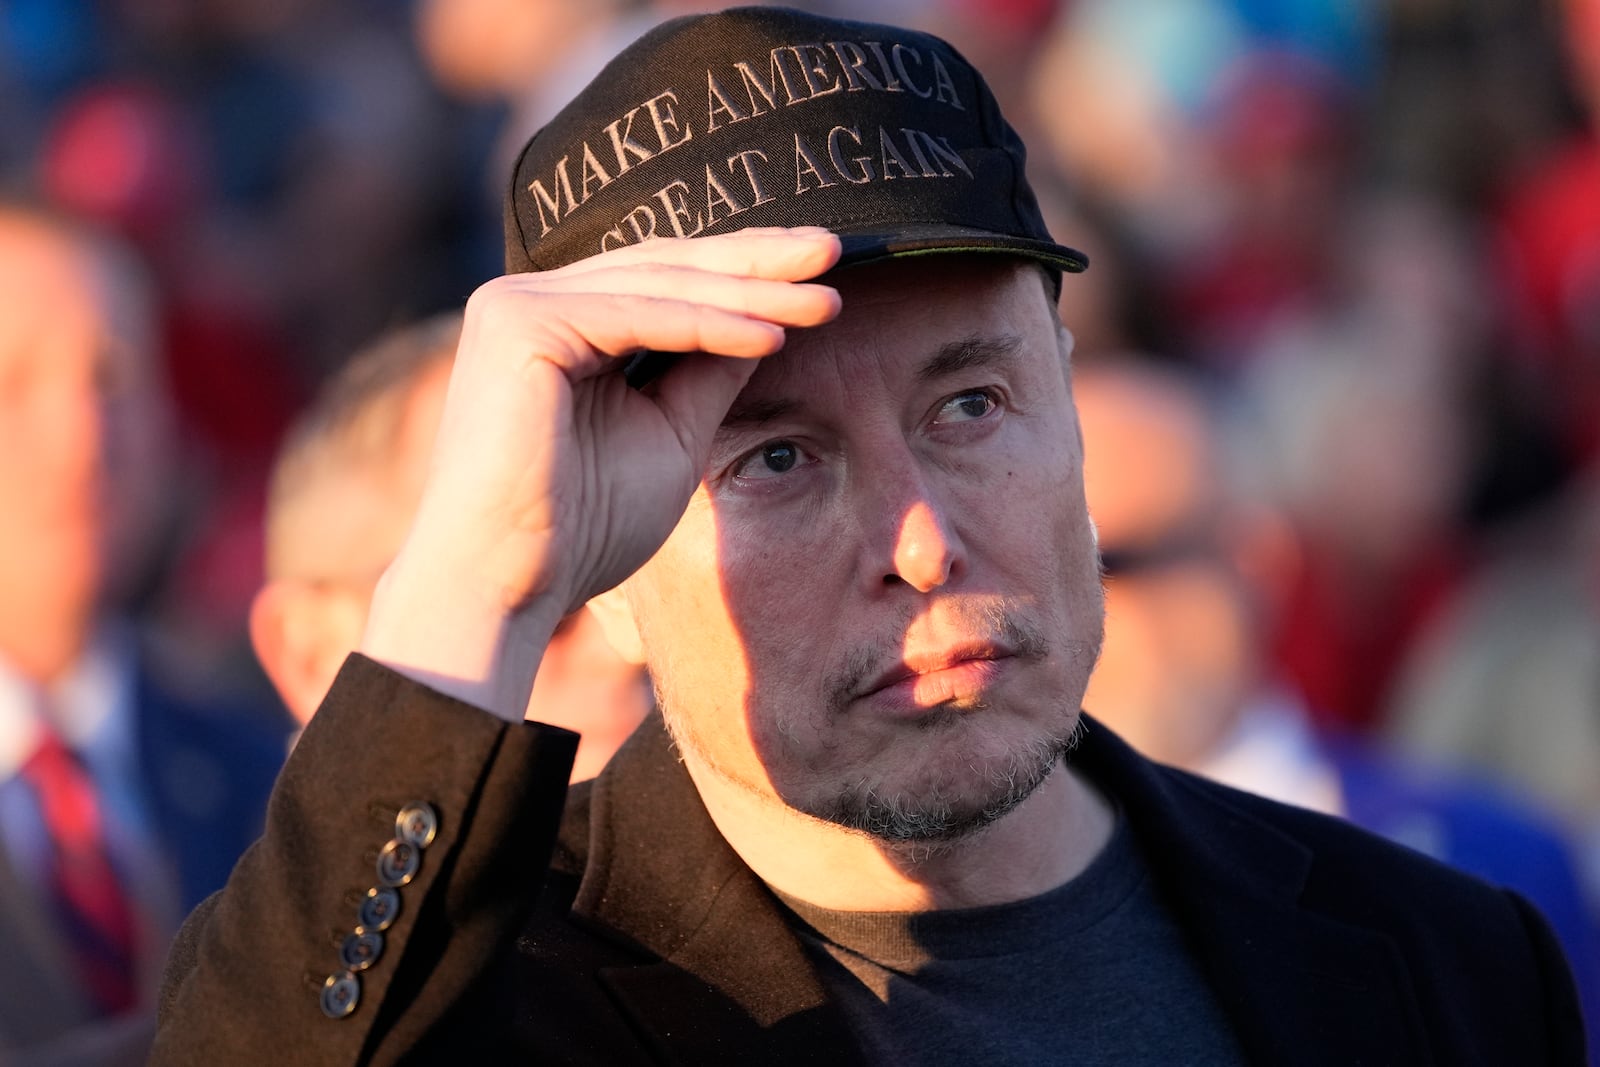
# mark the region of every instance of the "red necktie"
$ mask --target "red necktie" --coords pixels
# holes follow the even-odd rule
[[[92,778],[78,759],[47,726],[41,743],[21,770],[21,778],[33,788],[50,841],[49,886],[73,957],[90,996],[104,1014],[117,1014],[136,1004],[135,957],[135,926],[131,909],[109,861],[99,803]]]

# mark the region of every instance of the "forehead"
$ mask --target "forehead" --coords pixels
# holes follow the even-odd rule
[[[149,344],[152,325],[142,279],[116,257],[75,236],[39,221],[23,217],[0,216],[0,351],[10,360],[54,361],[66,350],[89,349],[128,363],[140,363]]]
[[[0,302],[16,312],[36,311],[39,298],[47,296],[54,301],[77,297],[81,299],[91,292],[95,281],[90,263],[79,245],[61,232],[27,219],[0,218]]]
[[[791,331],[782,353],[764,360],[744,392],[745,396],[808,390],[842,377],[847,385],[859,385],[861,375],[890,376],[912,373],[951,342],[1016,338],[1029,348],[1042,346],[1054,354],[1055,311],[1042,270],[1015,257],[978,255],[935,255],[838,270],[823,279],[840,290],[842,305],[839,318],[821,327]]]

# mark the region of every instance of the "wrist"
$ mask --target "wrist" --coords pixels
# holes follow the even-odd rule
[[[402,551],[377,583],[359,651],[385,666],[454,698],[470,703],[510,722],[522,721],[539,662],[562,616],[562,606],[542,597],[520,607],[511,607],[503,596],[481,590],[443,567]]]

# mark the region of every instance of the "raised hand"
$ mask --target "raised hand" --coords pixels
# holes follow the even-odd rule
[[[366,654],[509,719],[520,719],[542,649],[561,616],[633,573],[667,538],[698,483],[716,427],[761,358],[782,349],[786,328],[820,325],[838,314],[838,294],[827,286],[805,283],[837,262],[839,241],[823,229],[752,229],[704,239],[653,241],[598,256],[551,272],[504,276],[482,286],[470,299],[425,493],[405,546],[379,585],[361,650]],[[687,354],[644,390],[632,389],[618,372],[627,358],[645,349]]]

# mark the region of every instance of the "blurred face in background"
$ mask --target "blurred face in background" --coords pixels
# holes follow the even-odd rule
[[[349,652],[359,644],[376,583],[402,545],[421,494],[449,378],[450,361],[442,357],[392,394],[370,400],[354,433],[365,447],[322,445],[313,475],[303,476],[297,492],[268,502],[267,584],[252,610],[252,635],[259,656],[292,715],[303,724],[311,718]]]
[[[1085,707],[1145,754],[1166,762],[1189,767],[1204,757],[1232,725],[1256,679],[1259,636],[1250,597],[1228,543],[1218,458],[1203,410],[1187,393],[1152,370],[1081,363],[1074,386],[1085,442],[1085,492],[1097,527],[1106,576],[1106,638],[1085,698]]]
[[[99,597],[125,572],[137,569],[154,526],[155,505],[165,489],[169,403],[152,361],[153,327],[140,275],[116,253],[27,215],[0,210],[0,652],[14,668],[43,681],[65,669],[83,648]]]
[[[572,42],[609,15],[610,2],[579,3],[574,0],[419,0],[415,17],[417,40],[430,69],[448,91],[470,98],[494,97],[537,84],[543,74],[564,57]]]

